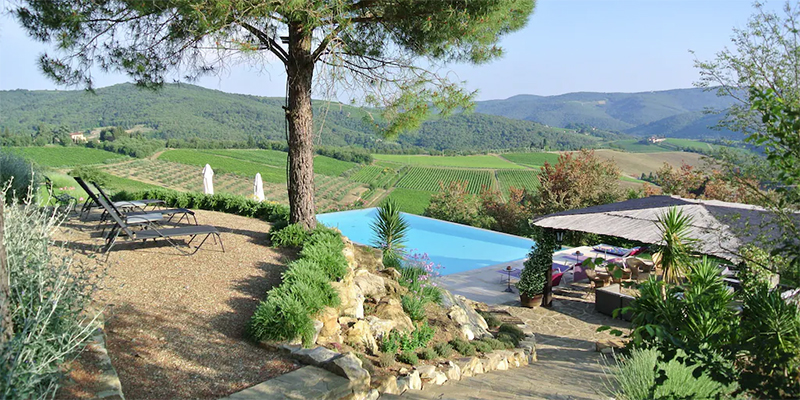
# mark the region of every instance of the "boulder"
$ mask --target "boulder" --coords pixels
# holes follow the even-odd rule
[[[413,371],[407,376],[408,380],[408,389],[411,390],[422,390],[422,381],[420,377],[419,372],[415,371]]]
[[[383,319],[373,316],[367,316],[366,320],[369,325],[372,335],[377,338],[381,337],[389,332],[396,327],[397,323],[393,320]]]
[[[470,340],[476,338],[493,337],[488,331],[488,325],[482,316],[476,312],[474,308],[468,304],[466,299],[462,296],[456,296],[446,290],[442,290],[442,306],[446,309],[451,320],[460,326],[462,333]]]
[[[323,326],[319,334],[322,337],[327,337],[335,335],[339,333],[341,328],[338,321],[339,315],[338,311],[334,308],[330,307],[326,307],[320,311],[317,317],[323,324]]]
[[[291,356],[300,362],[307,365],[319,366],[332,361],[341,356],[339,353],[320,346],[312,349],[298,349],[292,352]]]
[[[461,378],[461,370],[458,365],[451,361],[448,361],[446,365],[443,367],[443,371],[448,380],[453,381],[459,381]]]
[[[596,342],[596,351],[601,352],[607,354],[613,352],[614,349],[619,349],[625,346],[625,342],[619,339],[609,339],[605,340],[601,340]]]
[[[398,378],[397,379],[398,394],[399,395],[405,392],[409,389],[409,384],[410,378],[407,376],[403,376]]]
[[[408,293],[408,289],[402,286],[398,281],[391,279],[384,279],[384,288],[388,295],[394,295],[400,297]]]
[[[370,374],[362,366],[361,360],[356,357],[353,353],[348,353],[320,366],[340,376],[347,378],[350,382],[350,387],[356,392],[369,390],[370,384]]]
[[[376,388],[380,393],[393,394],[400,394],[401,392],[399,391],[397,379],[394,375],[388,374],[390,375],[383,376],[378,379]]]
[[[409,332],[414,330],[414,326],[411,320],[405,312],[404,312],[400,301],[394,298],[384,298],[376,307],[375,316],[380,318],[394,321],[396,329]]]
[[[502,358],[502,356],[499,362],[496,367],[496,370],[501,371],[505,371],[509,369],[509,362],[507,358]]]
[[[345,342],[354,347],[362,347],[374,355],[378,353],[378,345],[373,335],[372,335],[370,327],[367,321],[363,320],[359,320],[345,332]]]
[[[382,297],[386,294],[386,288],[383,278],[366,270],[358,270],[355,272],[354,283],[356,287],[365,297],[378,299]]]
[[[415,369],[419,374],[421,379],[426,380],[433,379],[436,371],[436,367],[432,365],[420,365],[415,368]]]
[[[365,400],[378,400],[380,397],[381,393],[376,389],[371,389],[373,390],[370,390],[365,398]]]
[[[455,364],[459,369],[462,377],[470,377],[475,375],[479,373],[483,373],[483,368],[482,363],[480,359],[476,357],[467,357],[456,360]],[[476,372],[477,369],[481,372]]]
[[[528,358],[524,350],[522,349],[515,349],[511,351],[514,353],[516,362],[515,365],[517,367],[528,365]]]
[[[383,265],[382,260],[383,256],[381,251],[368,246],[353,244],[353,253],[355,261],[360,269],[366,270],[370,272],[374,272],[383,269]]]
[[[312,343],[316,344],[318,341],[320,334],[321,331],[324,325],[322,321],[314,319],[313,322],[315,332],[312,338]]]
[[[430,383],[432,383],[436,385],[441,385],[445,383],[448,379],[446,375],[443,372],[439,371],[435,371],[433,379],[430,380]]]
[[[493,352],[485,355],[482,360],[483,366],[484,371],[488,372],[496,370],[498,365],[502,358],[500,354]]]

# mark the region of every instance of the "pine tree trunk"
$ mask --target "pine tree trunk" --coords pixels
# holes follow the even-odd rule
[[[9,313],[9,309],[8,304],[10,296],[9,275],[6,252],[3,239],[4,237],[4,209],[3,202],[0,200],[0,324],[0,349],[9,340],[13,337],[13,322]]]
[[[314,63],[311,52],[311,32],[304,29],[302,24],[292,22],[289,26],[289,40],[287,70],[288,90],[288,102],[287,117],[289,133],[289,163],[288,192],[290,207],[290,222],[300,224],[307,229],[312,229],[316,226],[314,192],[313,157],[313,127],[311,93],[314,68]]]

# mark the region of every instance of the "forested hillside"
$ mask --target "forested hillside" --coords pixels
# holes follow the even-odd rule
[[[96,90],[96,94],[80,91],[37,91],[17,90],[0,92],[0,130],[8,129],[12,134],[31,135],[44,126],[50,129],[62,127],[70,131],[82,131],[107,126],[121,126],[127,128],[139,125],[149,128],[146,136],[164,139],[189,139],[187,138],[245,140],[251,137],[261,140],[285,140],[283,98],[270,98],[226,93],[186,84],[168,84],[159,92],[141,90],[130,84],[122,84]],[[319,131],[317,144],[338,146],[354,145],[377,150],[399,150],[419,147],[429,150],[450,151],[528,148],[562,150],[593,146],[599,141],[596,137],[573,130],[550,128],[537,123],[481,114],[457,115],[448,119],[438,119],[425,123],[419,131],[397,139],[396,143],[384,140],[377,133],[366,110],[337,103],[317,101],[315,105],[315,128]]]
[[[693,138],[730,136],[734,133],[727,131],[714,131],[708,127],[716,124],[718,117],[703,114],[705,109],[725,110],[734,102],[731,98],[718,97],[715,93],[696,88],[635,93],[601,93],[583,92],[552,96],[519,95],[503,100],[482,101],[476,104],[476,112],[532,121],[556,127],[565,127],[571,124],[582,124],[601,129],[623,132],[646,136],[652,135]]]

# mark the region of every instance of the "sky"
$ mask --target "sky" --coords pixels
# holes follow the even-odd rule
[[[521,94],[552,95],[582,91],[605,92],[639,92],[691,87],[700,78],[693,60],[711,60],[716,53],[729,45],[733,27],[744,28],[749,17],[754,11],[751,0],[539,0],[526,28],[504,37],[500,42],[506,53],[501,59],[479,66],[456,64],[447,66],[456,80],[465,81],[467,89],[478,90],[477,100],[502,99]],[[0,90],[22,89],[35,90],[69,89],[56,86],[39,71],[36,63],[41,53],[53,51],[49,46],[30,39],[13,18],[4,12],[0,17]],[[234,93],[282,97],[285,90],[285,75],[282,65],[275,63],[262,70],[245,65],[234,66],[217,76],[206,77],[195,83],[208,88]],[[93,72],[96,88],[131,81],[123,74]],[[769,0],[766,9],[780,9],[784,1]]]

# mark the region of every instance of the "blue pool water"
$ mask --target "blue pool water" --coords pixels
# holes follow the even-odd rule
[[[530,239],[486,230],[410,214],[402,213],[410,227],[407,238],[406,249],[419,253],[427,253],[432,262],[443,265],[442,275],[447,275],[525,258],[535,242]],[[372,245],[374,236],[370,226],[377,213],[376,208],[330,213],[317,215],[317,220],[325,225],[338,228],[343,234],[356,243]]]

